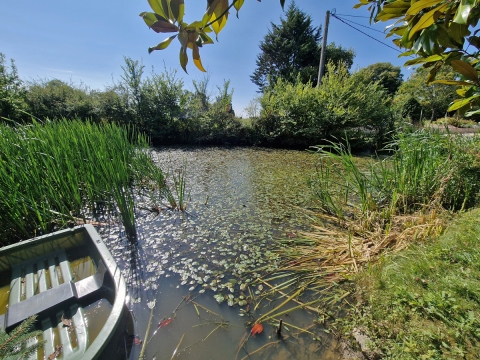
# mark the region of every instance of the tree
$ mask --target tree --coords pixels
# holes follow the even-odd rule
[[[454,87],[439,82],[427,84],[425,80],[429,73],[428,69],[420,67],[399,87],[398,92],[394,100],[395,106],[400,109],[402,113],[407,113],[411,116],[412,108],[414,103],[410,99],[413,97],[420,104],[422,111],[422,118],[426,119],[435,120],[446,115],[450,104],[458,97]],[[455,73],[451,70],[447,68],[441,68],[437,74],[437,79],[441,80],[450,81],[455,78]],[[415,120],[416,116],[411,118]]]
[[[95,110],[89,95],[89,89],[82,84],[76,85],[71,82],[69,83],[56,79],[49,80],[45,79],[31,81],[28,85],[28,90],[26,94],[26,101],[29,108],[29,112],[38,118],[43,119],[50,119],[71,118],[76,117],[84,120],[88,118],[96,121]]]
[[[429,83],[435,81],[435,76],[442,65],[450,65],[457,74],[461,75],[461,79],[449,80],[437,80],[445,84],[462,86],[458,91],[465,99],[457,99],[449,110],[458,110],[469,115],[480,113],[480,110],[469,111],[474,104],[480,101],[480,83],[478,71],[480,71],[480,38],[477,34],[477,29],[472,36],[470,28],[474,28],[480,19],[479,5],[477,0],[360,0],[356,7],[368,6],[371,13],[371,21],[397,21],[389,29],[387,36],[395,36],[394,44],[407,50],[403,55],[416,55],[415,59],[407,61],[406,65],[421,64],[431,69],[427,79]],[[142,12],[140,15],[148,26],[158,33],[176,33],[163,41],[156,46],[149,48],[149,52],[166,49],[176,36],[181,43],[180,56],[180,63],[185,71],[188,60],[187,48],[191,48],[195,65],[202,71],[205,71],[200,61],[199,48],[206,44],[213,44],[213,40],[206,33],[214,31],[217,36],[227,23],[229,11],[233,6],[238,12],[244,4],[244,0],[207,0],[207,11],[201,20],[187,24],[182,21],[185,9],[184,0],[148,0],[153,12]],[[283,9],[285,0],[279,0]],[[469,45],[464,47],[467,38]],[[469,53],[470,45],[472,49]]]
[[[11,59],[10,67],[7,67],[5,55],[0,52],[0,119],[4,118],[18,121],[22,115],[21,112],[26,107],[25,100],[25,89],[21,80],[18,75],[18,72],[14,60]]]
[[[275,84],[280,77],[290,83],[296,82],[298,76],[301,82],[305,84],[309,81],[316,85],[320,55],[320,28],[312,27],[312,18],[302,11],[292,2],[285,14],[285,18],[281,18],[279,26],[271,22],[271,29],[260,44],[261,53],[257,56],[256,69],[251,77],[252,82],[259,87],[260,92],[264,91],[267,86]],[[337,62],[342,61],[351,67],[354,55],[353,50],[346,50],[331,43],[327,49],[327,59]]]
[[[387,62],[379,62],[368,66],[359,70],[357,75],[364,77],[366,82],[379,82],[380,85],[384,87],[388,94],[393,96],[402,83],[403,79],[400,67],[399,67]]]
[[[387,37],[393,36],[396,45],[407,50],[403,55],[411,55],[416,57],[406,62],[406,65],[422,64],[426,68],[430,69],[427,79],[427,83],[437,83],[462,86],[456,92],[464,98],[455,100],[448,110],[450,111],[457,110],[468,115],[479,114],[480,110],[471,108],[480,100],[480,83],[479,79],[480,63],[480,37],[477,36],[478,30],[473,31],[480,19],[480,3],[476,0],[420,0],[416,1],[404,0],[362,0],[354,7],[369,6],[372,21],[395,21],[394,25],[390,27]],[[435,79],[443,65],[448,65],[459,75],[460,79]]]

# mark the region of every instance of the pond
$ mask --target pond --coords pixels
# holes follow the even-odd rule
[[[276,295],[264,296],[266,274],[273,273],[277,265],[276,240],[296,235],[296,231],[309,229],[312,220],[305,210],[313,205],[312,193],[307,184],[308,179],[315,174],[316,155],[305,151],[277,150],[256,148],[163,148],[154,152],[159,165],[173,177],[178,176],[186,163],[187,209],[185,213],[169,210],[156,213],[148,210],[151,204],[139,204],[137,209],[138,245],[127,250],[126,241],[116,228],[102,229],[102,235],[124,272],[129,288],[129,306],[134,328],[132,336],[139,344],[133,347],[129,359],[137,359],[145,342],[146,359],[183,359],[320,359],[338,359],[342,357],[335,350],[336,342],[318,322],[319,315],[300,309],[263,323],[264,332],[249,337],[251,326],[255,320],[284,302],[293,290],[285,290],[287,297]],[[276,333],[276,324],[281,317],[284,322],[281,340]],[[150,334],[144,338],[150,315],[152,320]],[[299,305],[291,301],[276,312]]]

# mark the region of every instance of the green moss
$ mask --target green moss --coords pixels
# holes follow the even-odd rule
[[[441,237],[424,244],[418,244],[401,253],[386,257],[381,263],[362,274],[357,283],[358,303],[350,309],[350,316],[339,322],[343,331],[350,333],[353,328],[364,327],[372,341],[371,347],[382,353],[384,358],[401,359],[477,359],[480,349],[480,208],[461,214]]]

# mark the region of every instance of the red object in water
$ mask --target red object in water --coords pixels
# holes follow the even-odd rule
[[[251,330],[251,335],[254,336],[257,334],[260,334],[263,330],[263,325],[259,323],[255,324]]]
[[[173,318],[167,318],[169,319],[165,319],[159,322],[161,323],[158,324],[158,328],[161,328],[166,326],[172,322],[173,320]]]

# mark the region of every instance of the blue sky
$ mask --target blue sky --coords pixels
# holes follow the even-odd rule
[[[25,80],[56,78],[78,84],[82,83],[94,89],[103,89],[120,78],[125,56],[142,62],[148,74],[154,66],[156,73],[168,69],[178,69],[177,76],[183,79],[187,89],[192,89],[192,80],[202,80],[205,74],[196,69],[191,58],[187,68],[189,75],[185,74],[179,65],[178,56],[180,45],[176,39],[168,49],[148,54],[148,47],[156,45],[166,38],[168,34],[158,34],[149,29],[138,15],[143,11],[151,11],[147,1],[107,0],[88,0],[76,1],[46,0],[38,1],[28,0],[16,1],[0,0],[0,50],[8,59],[13,58],[16,62],[21,78]],[[251,99],[258,95],[256,85],[251,82],[250,77],[254,70],[260,42],[268,31],[272,22],[278,24],[283,13],[279,0],[246,0],[237,18],[232,10],[227,25],[220,34],[217,43],[203,47],[200,52],[203,64],[210,78],[211,95],[215,95],[216,85],[222,86],[224,79],[229,81],[234,90],[233,107],[237,115],[241,115]],[[356,50],[354,69],[378,62],[389,62],[401,66],[407,59],[397,57],[399,53],[365,36],[331,17],[327,41]],[[296,0],[297,7],[311,16],[314,26],[323,25],[326,11],[336,9],[336,13],[357,16],[369,16],[367,8],[353,9],[358,0]],[[185,22],[200,20],[206,8],[206,0],[185,0]],[[392,44],[384,35],[353,24],[357,28],[386,43]],[[357,17],[344,18],[366,26],[370,25],[367,18]],[[375,24],[374,29],[383,31],[386,24]],[[409,73],[408,69],[402,68],[405,76]],[[291,3],[287,0],[285,8]]]

